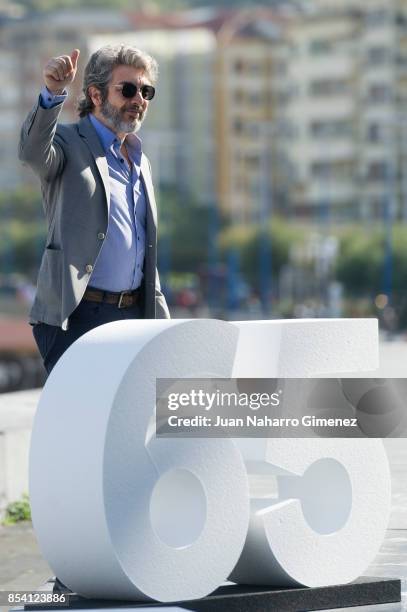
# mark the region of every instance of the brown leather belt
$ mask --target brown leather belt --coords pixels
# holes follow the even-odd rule
[[[109,292],[94,288],[88,287],[83,296],[83,300],[87,301],[102,302],[116,305],[120,308],[130,307],[138,303],[140,296],[140,288],[134,290],[118,292]]]

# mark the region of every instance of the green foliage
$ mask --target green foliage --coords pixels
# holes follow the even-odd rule
[[[247,281],[257,289],[260,281],[258,277],[259,261],[259,245],[261,239],[265,239],[270,253],[272,270],[273,274],[277,274],[280,270],[282,266],[288,262],[290,249],[291,245],[298,244],[304,240],[304,236],[299,228],[289,224],[281,219],[275,218],[264,227],[253,224],[247,225],[231,226],[223,231],[220,238],[220,243],[222,251],[225,257],[227,251],[232,248],[236,249],[239,253],[243,273]]]
[[[31,521],[31,511],[30,507],[29,498],[27,494],[23,494],[22,500],[13,502],[8,505],[5,512],[5,518],[3,522],[4,525],[11,525],[23,521]]]
[[[0,272],[5,273],[17,272],[28,276],[34,279],[38,270],[42,252],[45,242],[45,221],[40,222],[24,223],[17,221],[11,221],[9,222],[3,222],[0,227],[0,260],[2,263]]]
[[[407,228],[404,226],[399,226],[394,229],[393,236],[393,247],[394,251],[393,260],[393,277],[394,289],[398,295],[404,297],[406,292],[407,272]]]
[[[375,295],[381,292],[383,283],[385,259],[385,233],[382,227],[374,227],[368,234],[363,227],[353,227],[346,230],[342,235],[340,241],[340,251],[335,270],[337,279],[343,283],[349,295],[360,296],[368,294]],[[393,228],[392,239],[392,288],[397,298],[401,298],[405,291],[407,275],[407,228],[404,224]]]
[[[382,230],[377,228],[372,230],[369,234],[365,233],[362,228],[350,228],[342,235],[340,243],[340,253],[337,261],[335,270],[337,279],[344,284],[347,293],[357,296],[363,295],[367,293],[372,295],[380,293],[383,280],[384,252],[384,235]]]
[[[34,279],[40,262],[41,253],[45,243],[46,227],[39,189],[21,188],[13,192],[0,193],[0,260],[1,264],[0,273],[18,272],[30,276]]]
[[[36,189],[22,187],[11,192],[0,193],[0,217],[2,221],[7,220],[11,220],[29,223],[43,218],[40,190]]]
[[[349,306],[348,311],[354,316],[365,316],[359,312],[355,312],[356,304],[363,304],[363,298],[369,297],[368,302],[364,302],[372,309],[370,313],[381,318],[384,311],[374,308],[373,303],[374,297],[383,292],[384,274],[386,251],[385,232],[382,226],[374,227],[367,235],[364,228],[358,227],[348,228],[341,237],[340,250],[335,269],[336,278],[343,283],[347,297],[353,299],[348,301]],[[407,226],[403,224],[395,227],[392,232],[392,263],[391,286],[392,290],[391,303],[395,310],[398,319],[397,324],[400,328],[405,328],[407,324],[407,298],[405,289],[407,278]]]
[[[190,196],[182,196],[175,189],[161,189],[159,201],[160,214],[159,235],[159,268],[167,273],[166,280],[178,278],[174,285],[181,285],[188,279],[207,274],[210,251],[218,251],[219,259],[226,263],[230,249],[238,252],[241,273],[254,290],[259,290],[260,246],[261,240],[266,240],[271,262],[273,277],[277,278],[282,266],[289,262],[291,247],[305,244],[311,235],[312,229],[309,225],[296,225],[277,217],[263,226],[252,224],[230,226],[225,220],[215,222],[213,206],[201,206]],[[39,190],[24,188],[11,193],[0,194],[0,273],[18,272],[35,280],[45,242],[46,226]],[[349,226],[336,232],[339,238],[339,251],[331,277],[343,284],[350,313],[356,303],[372,305],[375,296],[383,291],[386,244],[383,225],[376,224],[367,228],[359,225]],[[392,301],[402,324],[407,326],[407,297],[405,289],[407,277],[407,224],[400,224],[394,227],[392,235]],[[304,271],[309,279],[315,279],[315,261],[290,262]],[[212,233],[215,225],[220,225],[217,248],[209,243],[217,238]],[[371,314],[381,314],[374,309]]]
[[[212,211],[210,207],[197,205],[192,198],[183,199],[178,197],[174,191],[166,190],[160,196],[160,227],[159,247],[162,248],[164,241],[169,240],[170,268],[172,273],[192,273],[197,274],[205,268],[208,262],[210,234]],[[273,273],[278,273],[282,266],[288,261],[290,246],[303,240],[301,230],[277,218],[262,228],[254,224],[227,226],[225,219],[221,223],[219,238],[219,248],[222,259],[226,260],[228,250],[232,248],[239,252],[242,272],[247,281],[256,288],[258,284],[259,254],[259,244],[262,232],[270,250]],[[163,265],[162,258],[159,267]]]
[[[167,189],[160,194],[159,207],[160,212],[159,235],[159,250],[163,247],[165,241],[169,242],[170,265],[171,271],[197,273],[207,261],[208,251],[209,228],[211,211],[208,206],[197,205],[192,196],[179,197],[174,190]]]

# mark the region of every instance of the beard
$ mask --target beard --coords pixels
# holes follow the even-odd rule
[[[144,111],[138,106],[130,106],[128,107],[124,106],[118,109],[111,104],[106,100],[105,100],[100,108],[102,114],[106,121],[115,133],[119,133],[120,132],[129,134],[138,132],[146,116],[146,111]],[[124,116],[126,111],[137,113],[137,114],[132,120],[125,120]]]

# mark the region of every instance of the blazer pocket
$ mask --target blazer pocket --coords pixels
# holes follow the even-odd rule
[[[59,315],[61,308],[62,286],[62,258],[63,254],[61,249],[47,247],[44,252],[38,278],[38,286],[37,291],[38,297],[45,307],[46,312],[53,315]]]

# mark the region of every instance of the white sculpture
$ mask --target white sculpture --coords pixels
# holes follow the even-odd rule
[[[243,552],[231,576],[231,580],[242,583],[278,586],[304,586],[314,587],[351,582],[364,572],[376,555],[384,538],[390,511],[390,477],[388,463],[382,441],[375,439],[286,439],[268,439],[264,448],[263,464],[250,462],[250,457],[256,457],[257,448],[251,453],[247,443],[244,452],[251,476],[263,472],[278,479],[278,496],[259,497],[252,493],[250,526]],[[255,447],[256,439],[244,440]]]
[[[98,327],[79,339],[61,358],[44,387],[33,430],[30,465],[30,491],[33,521],[42,553],[60,579],[74,591],[88,597],[172,601],[199,598],[211,592],[231,575],[232,579],[255,584],[302,584],[314,586],[350,581],[362,573],[379,549],[388,518],[390,501],[389,472],[381,443],[376,440],[246,440],[239,446],[229,439],[166,439],[154,437],[155,378],[203,378],[311,376],[348,371],[374,370],[377,366],[377,324],[374,320],[348,320],[286,321],[230,323],[207,320],[121,321]],[[263,470],[298,475],[297,488],[288,486],[289,480],[279,479],[279,501],[249,499],[248,473],[261,464]],[[338,511],[328,519],[326,509],[312,503],[317,481],[327,484],[333,478],[337,486]],[[310,486],[308,494],[300,482]]]

